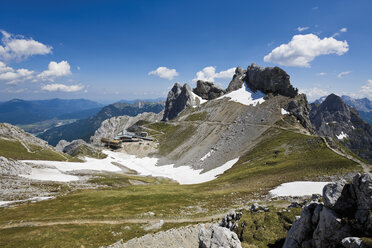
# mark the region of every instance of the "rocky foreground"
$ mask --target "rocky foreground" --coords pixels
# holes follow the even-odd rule
[[[372,173],[362,175],[358,174],[353,178],[352,183],[348,183],[341,181],[326,185],[323,190],[323,199],[324,203],[316,202],[312,202],[303,208],[301,215],[293,224],[288,234],[283,248],[316,247],[316,248],[337,247],[344,247],[349,248],[360,247],[364,247],[361,237],[371,237],[372,233]]]

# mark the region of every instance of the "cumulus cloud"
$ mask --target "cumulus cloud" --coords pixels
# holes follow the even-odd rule
[[[333,54],[342,55],[349,50],[349,46],[347,41],[339,41],[332,37],[320,39],[317,35],[311,34],[307,34],[305,35],[295,35],[289,43],[281,45],[272,50],[269,54],[264,57],[264,61],[274,63],[285,66],[310,67],[310,62],[314,60],[317,56],[324,55]]]
[[[299,27],[301,26],[297,27],[297,30],[300,32],[304,31],[310,28],[308,27]]]
[[[313,101],[319,98],[324,96],[329,95],[329,94],[330,93],[325,90],[315,87],[314,88],[302,89],[301,88],[300,93],[305,93],[309,101]]]
[[[8,66],[4,63],[0,61],[0,81],[3,81],[7,83],[5,84],[14,84],[25,81],[30,80],[34,77],[34,71],[31,71],[27,69],[12,69],[14,68]]]
[[[64,76],[71,75],[71,72],[69,63],[66,61],[62,61],[58,63],[53,61],[51,61],[48,66],[48,70],[46,70],[37,75],[37,78],[42,80],[43,81],[54,81],[55,78]]]
[[[352,72],[350,71],[343,71],[345,72],[340,72],[337,76],[338,78],[342,78],[346,75],[350,74]]]
[[[340,32],[347,32],[347,28],[345,27],[343,28],[342,29],[341,27]]]
[[[155,75],[161,77],[159,78],[164,78],[170,80],[171,80],[175,77],[179,75],[179,73],[175,70],[177,69],[170,69],[166,67],[158,67],[157,69],[148,73],[148,75]]]
[[[4,60],[21,59],[26,58],[33,55],[45,55],[51,53],[53,47],[45,45],[40,42],[36,41],[31,38],[27,39],[21,36],[15,36],[3,30],[0,30],[2,37],[0,48],[0,58]]]
[[[196,73],[196,78],[193,79],[193,81],[203,80],[204,81],[214,82],[215,78],[232,78],[235,72],[236,68],[231,68],[227,70],[216,73],[216,68],[213,66],[207,66],[209,67],[205,67],[203,70]]]
[[[367,96],[372,97],[372,80],[367,80],[367,83],[361,87],[362,89],[361,91]]]
[[[74,92],[82,90],[85,87],[81,85],[74,85],[56,84],[46,84],[48,85],[44,85],[40,88],[43,90],[51,92],[59,91],[64,92]]]

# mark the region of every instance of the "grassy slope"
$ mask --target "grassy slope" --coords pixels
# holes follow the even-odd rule
[[[151,211],[156,213],[156,218],[174,218],[204,216],[223,212],[230,208],[238,206],[252,199],[256,199],[265,194],[274,187],[284,182],[312,179],[318,176],[340,174],[361,169],[355,163],[336,154],[328,149],[320,138],[300,134],[276,128],[272,128],[266,132],[262,141],[253,150],[242,156],[236,164],[217,179],[206,183],[195,185],[182,185],[166,182],[158,184],[127,186],[123,186],[121,177],[110,178],[104,179],[113,187],[103,190],[87,190],[75,192],[52,200],[29,204],[9,209],[0,209],[0,225],[13,221],[13,222],[38,220],[49,221],[53,220],[104,219],[141,218],[141,214]],[[49,236],[54,239],[57,246],[68,247],[68,228],[72,231],[78,227],[66,226],[55,226],[57,237],[44,228],[32,227],[28,228],[27,232],[36,232],[40,234],[40,238],[38,246],[47,245],[47,239],[43,235]],[[10,240],[15,231],[11,235],[11,230],[0,230],[1,240]],[[187,206],[199,206],[207,211],[207,213],[193,212]],[[165,132],[175,132],[171,126],[160,126],[156,129]],[[99,227],[106,230],[99,233],[103,238],[111,235],[106,227]],[[117,241],[121,238],[126,239],[141,235],[133,233],[133,235],[117,237]],[[268,240],[262,240],[260,244],[267,244]],[[93,247],[97,246],[87,244],[86,247]],[[61,228],[62,232],[57,231]]]
[[[66,161],[66,157],[70,161],[74,161],[78,162],[79,160],[71,157],[67,155],[62,155],[59,153],[50,149],[43,148],[39,146],[29,144],[27,145],[30,151],[30,153],[18,140],[8,140],[0,139],[0,156],[1,156],[18,160],[45,160],[62,161]]]

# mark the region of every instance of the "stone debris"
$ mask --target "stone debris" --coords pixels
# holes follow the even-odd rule
[[[323,194],[324,204],[312,201],[304,207],[300,217],[296,219],[288,233],[283,248],[316,247],[316,248],[337,247],[361,247],[362,243],[360,239],[356,237],[351,238],[356,232],[362,236],[372,236],[372,173],[362,174],[358,174],[354,176],[352,183],[347,183],[343,180],[326,185],[323,190]]]

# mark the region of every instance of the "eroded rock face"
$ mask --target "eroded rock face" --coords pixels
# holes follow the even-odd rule
[[[9,159],[0,156],[0,175],[15,176],[19,175],[20,174],[30,174],[31,172],[31,167],[28,165],[22,162],[11,159]]]
[[[297,118],[303,126],[311,132],[315,132],[315,130],[309,118],[310,112],[310,107],[307,101],[306,95],[304,94],[300,94],[295,97],[288,105],[287,110],[289,112]]]
[[[222,247],[237,248],[242,248],[241,243],[236,233],[232,232],[228,228],[222,227],[217,224],[212,224],[211,226],[203,225],[200,230],[198,235],[199,241],[199,247],[202,248],[218,248]]]
[[[285,243],[283,247],[289,248],[310,247],[322,248],[331,247],[362,247],[362,241],[356,237],[350,238],[356,233],[362,236],[370,236],[372,233],[372,217],[371,213],[372,207],[372,174],[368,173],[363,175],[357,174],[354,178],[352,184],[348,184],[343,181],[329,184],[324,187],[323,194],[324,204],[316,202],[311,203],[303,209],[301,216],[293,224],[287,235]]]
[[[99,146],[101,143],[101,138],[113,139],[118,133],[130,127],[140,120],[151,122],[155,122],[160,121],[163,116],[163,112],[158,113],[158,114],[150,112],[145,112],[138,115],[134,117],[128,116],[118,116],[107,119],[101,123],[101,126],[95,131],[94,135],[90,139],[91,144]]]
[[[57,147],[55,147],[57,151],[62,152],[63,152],[63,150],[66,146],[70,144],[71,143],[65,140],[60,140],[56,146]]]
[[[246,70],[242,69],[241,67],[237,67],[235,71],[235,73],[232,80],[226,90],[226,93],[230,93],[231,92],[239,89],[243,86],[246,75]]]
[[[372,162],[372,126],[361,119],[357,110],[351,107],[344,102],[343,102],[342,98],[334,94],[330,94],[320,105],[313,103],[311,106],[310,119],[315,128],[317,133],[322,136],[328,136],[341,142],[359,156],[371,162]]]
[[[79,147],[83,145],[88,146],[88,145],[84,140],[80,139],[76,140],[75,140],[70,143],[64,147],[62,151],[67,154],[69,155],[73,155]],[[92,146],[91,149],[94,149]]]
[[[252,63],[247,69],[245,79],[246,84],[251,90],[255,92],[259,90],[266,94],[271,93],[275,95],[279,94],[285,96],[293,98],[298,95],[298,90],[291,85],[290,81],[290,77],[285,71],[278,67],[259,67],[256,63]]]
[[[196,88],[193,89],[193,92],[197,95],[206,100],[211,100],[219,97],[223,95],[224,95],[225,91],[216,85],[212,82],[211,82],[199,80],[198,79]]]
[[[166,102],[163,118],[162,120],[165,121],[173,119],[184,109],[189,106],[194,106],[198,105],[191,89],[189,85],[185,84],[184,87],[177,83],[176,82],[170,91],[169,91]]]

